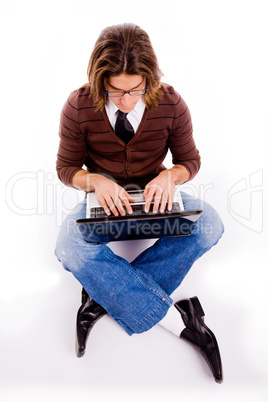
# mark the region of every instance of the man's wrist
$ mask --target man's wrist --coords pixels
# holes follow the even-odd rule
[[[87,191],[95,191],[96,187],[96,183],[99,178],[100,175],[93,173],[88,173],[87,177],[86,175],[87,183],[87,187],[90,189]]]
[[[73,178],[73,185],[76,189],[81,190],[88,192],[95,191],[96,176],[100,176],[99,175],[92,173],[89,172],[83,169],[82,169],[76,173]]]
[[[186,182],[190,179],[190,174],[188,170],[185,166],[181,165],[176,165],[171,168],[168,170],[172,173],[174,184],[177,185],[182,184]]]

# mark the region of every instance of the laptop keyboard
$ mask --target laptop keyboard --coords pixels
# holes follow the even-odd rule
[[[144,208],[145,204],[134,204],[132,205],[131,206],[133,211],[133,215],[132,213],[131,216],[135,216],[154,215],[153,210],[153,204],[151,204],[149,212],[145,213]],[[108,219],[108,215],[107,215],[102,207],[94,207],[89,211],[91,212],[90,217],[93,218],[100,218],[107,217]],[[163,213],[164,214],[170,214],[182,211],[178,202],[174,202],[172,205],[172,210],[168,212],[167,207]],[[126,210],[124,207],[126,215],[130,215]],[[111,216],[114,217],[114,215]]]

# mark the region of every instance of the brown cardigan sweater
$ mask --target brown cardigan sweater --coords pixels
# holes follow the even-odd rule
[[[62,110],[59,134],[60,140],[56,166],[59,179],[65,184],[72,187],[72,179],[75,173],[85,165],[88,171],[103,174],[113,178],[119,184],[123,186],[133,184],[143,187],[166,167],[162,164],[169,148],[171,152],[173,164],[179,164],[184,166],[190,171],[190,180],[195,176],[200,167],[200,157],[193,138],[191,116],[188,108],[181,96],[170,86],[162,86],[163,94],[156,110],[145,109],[142,120],[134,137],[127,145],[117,137],[112,128],[105,110],[101,113],[95,110],[93,101],[89,96],[91,90],[87,87],[81,88],[71,93]]]

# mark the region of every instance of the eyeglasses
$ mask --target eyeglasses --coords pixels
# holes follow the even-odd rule
[[[129,94],[131,96],[139,96],[143,95],[147,92],[147,88],[140,90],[120,91],[107,91],[105,88],[105,92],[108,97],[121,97],[125,95],[125,94]]]

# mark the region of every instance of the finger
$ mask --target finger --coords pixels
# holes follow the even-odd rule
[[[149,189],[148,185],[147,185],[144,190],[143,195],[145,199],[148,195]]]
[[[99,201],[106,214],[109,216],[111,215],[111,212],[104,198],[100,198]]]
[[[123,207],[123,205],[119,197],[116,201],[114,201],[115,204],[118,211],[120,215],[124,216],[126,215],[125,211]]]
[[[152,198],[150,199],[152,200],[154,193],[156,189],[156,188],[150,181],[145,187],[144,191],[143,192],[143,196],[146,201],[148,198]]]
[[[129,214],[133,213],[132,208],[130,204],[130,202],[135,202],[135,198],[129,194],[122,188],[122,189],[119,194],[119,197],[120,201],[123,205]],[[124,211],[125,213],[125,210]]]
[[[154,192],[155,190],[151,188],[151,190],[146,194],[148,195],[144,195],[145,201],[145,207],[144,209],[146,213],[150,210],[150,206],[152,202],[154,196]]]
[[[157,213],[159,208],[160,203],[162,198],[161,193],[157,193],[154,197],[154,200],[153,213]]]
[[[136,198],[133,196],[132,196],[128,193],[125,194],[126,198],[130,201],[128,202],[135,202]]]
[[[114,202],[112,198],[108,198],[107,200],[106,198],[106,202],[109,208],[113,215],[118,216],[119,214]]]
[[[130,201],[134,202],[136,200],[132,197],[129,198],[126,194],[126,196],[122,196],[121,199],[122,202],[126,209],[129,214],[132,214],[133,212],[132,208],[130,204]]]
[[[174,192],[176,191],[172,190],[170,195],[168,199],[168,211],[171,211],[172,209],[174,198]]]
[[[164,193],[163,191],[162,196],[161,203],[160,212],[163,213],[165,211],[167,202],[168,202],[168,196],[165,191]]]
[[[122,207],[124,206],[128,213],[131,214],[133,213],[132,207],[131,207],[130,203],[133,202],[131,203],[135,202],[135,197],[131,196],[124,188],[120,188],[120,190],[118,196],[118,197],[120,200]],[[125,209],[124,211],[124,216],[125,214]],[[122,211],[122,209],[119,210]],[[122,214],[121,211],[120,213]]]

